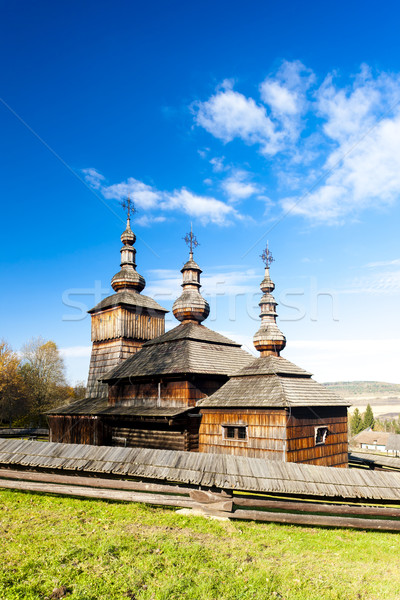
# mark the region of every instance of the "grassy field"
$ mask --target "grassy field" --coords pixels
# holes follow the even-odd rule
[[[175,511],[134,504],[125,504],[40,495],[0,490],[1,559],[0,598],[8,600],[32,600],[56,597],[53,590],[64,585],[71,600],[181,600],[272,600],[393,600],[400,599],[400,535],[388,533],[311,528],[246,522],[213,521],[199,517],[179,515]]]

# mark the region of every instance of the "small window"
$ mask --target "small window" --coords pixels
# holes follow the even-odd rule
[[[327,435],[328,435],[328,428],[326,427],[317,427],[315,430],[315,443],[316,445],[320,445],[325,444]]]
[[[226,427],[226,437],[229,438],[235,438],[235,427]]]
[[[228,439],[240,440],[242,441],[247,440],[247,426],[240,426],[222,425],[223,434],[223,438]]]
[[[237,430],[238,435],[238,439],[246,439],[247,435],[246,427],[238,427]]]

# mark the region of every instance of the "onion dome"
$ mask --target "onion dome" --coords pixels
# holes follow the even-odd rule
[[[199,324],[208,317],[210,310],[209,304],[201,295],[199,291],[201,286],[200,279],[201,270],[199,266],[193,259],[193,247],[197,247],[198,243],[192,231],[185,237],[185,241],[190,245],[190,255],[188,260],[181,270],[183,277],[183,281],[182,285],[183,291],[181,295],[175,302],[172,309],[173,313],[177,320],[184,323],[189,322],[194,322]]]
[[[260,328],[254,336],[253,341],[255,348],[264,356],[272,355],[279,356],[281,351],[286,347],[286,339],[276,324],[276,318],[277,314],[276,309],[277,303],[271,292],[276,288],[270,277],[269,270],[270,265],[274,259],[269,251],[268,246],[261,256],[266,265],[264,278],[260,285],[263,295],[259,304],[261,310],[260,314],[261,320],[261,324]]]
[[[121,240],[123,244],[121,251],[121,270],[112,278],[111,283],[112,288],[117,292],[125,290],[131,290],[139,293],[145,288],[145,280],[136,270],[136,264],[135,260],[136,254],[136,249],[132,246],[137,238],[131,229],[130,224],[130,215],[128,211],[127,225],[125,230],[121,236]]]

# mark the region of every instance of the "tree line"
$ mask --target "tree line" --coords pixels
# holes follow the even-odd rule
[[[368,428],[374,429],[375,420],[371,406],[368,404],[365,412],[362,415],[357,407],[351,416],[349,421],[350,427],[350,432],[351,436],[353,436]]]
[[[0,341],[0,425],[12,427],[24,427],[28,426],[37,427],[44,426],[46,422],[45,412],[51,409],[85,397],[86,389],[83,383],[72,387],[66,382],[64,361],[55,342],[38,337],[25,344],[20,353],[15,352],[6,341]]]

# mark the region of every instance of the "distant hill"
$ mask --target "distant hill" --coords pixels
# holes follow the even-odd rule
[[[351,405],[350,411],[352,411],[357,407],[363,413],[369,403],[376,417],[390,419],[397,418],[400,414],[400,384],[395,384],[383,382],[365,381],[353,381],[351,382],[335,382],[325,383],[324,385],[342,397],[348,400]]]
[[[348,382],[333,382],[325,383],[324,385],[344,397],[370,396],[391,396],[400,397],[400,384],[395,384],[383,382],[369,381],[352,381]]]

